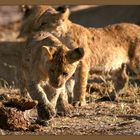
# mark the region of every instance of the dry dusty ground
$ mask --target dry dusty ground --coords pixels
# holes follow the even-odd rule
[[[105,102],[95,103],[95,99],[99,98],[102,94],[98,92],[94,92],[90,95],[88,96],[87,101],[89,102],[86,106],[82,107],[77,107],[74,109],[69,117],[62,117],[58,116],[53,119],[49,121],[49,123],[47,127],[39,126],[34,127],[36,128],[30,128],[26,130],[12,131],[7,130],[3,130],[6,136],[7,135],[40,135],[139,135],[140,133],[140,88],[134,87],[133,85],[129,85],[129,87],[121,92],[119,96],[118,101],[109,102]],[[2,88],[0,90],[1,99],[5,93],[6,96],[13,97],[19,97],[19,93],[18,90]],[[36,112],[34,108],[31,111],[32,116],[31,120],[34,124],[34,117],[36,116]],[[106,86],[106,89],[108,89],[108,86]]]
[[[119,95],[118,101],[104,102],[97,103],[94,101],[112,89],[112,84],[110,81],[106,81],[104,77],[100,77],[100,78],[102,82],[95,87],[100,87],[96,89],[94,88],[90,89],[90,94],[88,95],[87,100],[88,104],[86,106],[82,107],[77,107],[71,112],[71,116],[67,117],[63,117],[57,116],[53,119],[49,121],[49,123],[47,127],[41,126],[34,126],[34,128],[30,128],[26,130],[20,130],[16,131],[4,130],[0,129],[0,134],[7,135],[140,135],[140,87],[139,87],[137,82],[135,81],[131,82]],[[8,26],[4,27],[0,27],[0,37],[2,41],[11,40],[15,40],[16,35],[17,37],[17,31],[15,27],[13,31],[13,26]],[[6,96],[13,97],[19,97],[19,92],[17,89],[9,88],[2,88],[1,86],[0,91],[0,100],[6,100]],[[34,120],[36,116],[36,110],[32,108],[31,112],[32,116],[31,120],[34,124]]]

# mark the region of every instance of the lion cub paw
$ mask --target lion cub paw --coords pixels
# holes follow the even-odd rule
[[[75,101],[73,102],[73,106],[77,107],[80,106],[85,106],[87,104],[86,101],[87,100],[83,100],[79,101]]]
[[[43,126],[49,126],[49,121],[47,120],[38,119],[37,118],[36,123]]]
[[[58,111],[58,115],[63,116],[71,116],[74,108],[72,105],[67,103],[67,104],[62,105],[60,109]]]
[[[46,106],[39,105],[38,108],[38,120],[46,120],[44,121],[52,119],[56,114],[56,111],[54,107],[52,107],[54,106],[50,104],[48,105],[44,105]]]

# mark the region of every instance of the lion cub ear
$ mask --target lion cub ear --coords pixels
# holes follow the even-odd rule
[[[66,59],[67,59],[69,63],[73,63],[80,60],[80,58],[81,60],[84,55],[84,49],[82,48],[78,48],[68,51],[67,56],[66,54]]]
[[[70,12],[69,8],[68,8],[65,6],[61,6],[57,8],[56,11],[58,12],[60,12],[56,15],[62,19],[68,19],[70,14]]]
[[[56,48],[54,47],[46,46],[42,46],[42,53],[43,57],[47,57],[49,61],[50,60],[54,57],[53,56],[54,52],[55,54]]]

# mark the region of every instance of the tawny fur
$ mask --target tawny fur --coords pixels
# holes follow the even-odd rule
[[[29,34],[30,34],[30,32],[34,30],[34,26],[32,25],[36,24],[36,23],[38,19],[47,9],[51,8],[50,6],[46,5],[33,6],[23,5],[24,6],[20,6],[21,10],[23,13],[24,14],[23,21],[21,28],[21,33],[20,31],[19,37],[25,37],[26,39],[26,35]]]
[[[104,71],[113,71],[117,70],[121,68],[123,64],[127,64],[135,73],[139,75],[140,69],[140,55],[139,57],[140,49],[140,27],[136,25],[132,24],[124,23],[112,25],[102,28],[86,28],[80,25],[73,23],[69,20],[69,9],[61,7],[56,10],[51,8],[42,14],[34,25],[34,30],[41,30],[52,33],[55,36],[70,49],[78,47],[84,47],[85,54],[80,63],[80,67],[77,68],[76,73],[77,78],[76,78],[74,102],[80,102],[81,105],[86,103],[85,102],[86,88],[89,69],[93,67],[94,68],[98,68]],[[116,82],[118,79],[116,77]],[[119,91],[118,89],[115,90]]]
[[[34,100],[38,100],[39,103],[37,107],[39,118],[41,120],[47,120],[54,116],[56,112],[56,110],[55,110],[58,98],[59,98],[61,107],[59,107],[59,110],[64,113],[67,114],[71,107],[68,103],[66,91],[65,93],[65,84],[69,78],[73,75],[78,64],[80,59],[82,58],[84,54],[83,49],[78,49],[70,50],[64,45],[55,37],[49,33],[39,32],[32,36],[33,37],[28,40],[28,42],[23,51],[21,63],[21,81],[20,79],[21,85],[21,90],[23,91],[27,89],[30,95]],[[72,55],[70,54],[74,54],[74,56]]]

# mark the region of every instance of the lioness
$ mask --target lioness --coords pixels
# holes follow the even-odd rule
[[[65,84],[68,79],[72,76],[75,71],[75,70],[79,63],[80,59],[84,56],[84,52],[83,48],[78,48],[70,50],[57,39],[57,38],[50,34],[45,32],[40,32],[33,35],[32,39],[28,40],[27,46],[24,49],[21,62],[21,82],[22,88],[23,90],[25,86],[26,87],[30,95],[34,100],[38,100],[38,104],[37,108],[39,119],[40,120],[47,120],[54,116],[56,112],[55,108],[57,103],[58,97],[60,101],[61,108],[59,107],[65,114],[71,106],[68,104],[67,95],[65,91]],[[48,92],[49,94],[46,93]]]
[[[52,33],[55,36],[67,46],[71,49],[78,47],[83,47],[85,53],[84,57],[80,60],[80,67],[78,67],[76,71],[77,75],[76,82],[74,90],[74,102],[79,103],[77,104],[83,105],[86,103],[85,98],[86,89],[88,73],[90,68],[98,68],[104,71],[113,71],[115,77],[113,78],[115,89],[118,93],[120,89],[122,89],[125,84],[127,80],[126,74],[124,74],[125,64],[131,68],[136,74],[139,74],[140,68],[140,58],[139,54],[140,50],[140,27],[136,25],[132,24],[124,23],[112,25],[102,28],[86,28],[80,25],[71,22],[69,19],[70,12],[68,8],[64,7],[60,7],[56,9],[50,7],[50,8],[45,11],[40,17],[38,17],[35,23],[32,28],[33,31],[41,30]],[[115,91],[110,94],[112,99],[113,101],[116,96]],[[122,71],[122,73],[119,72]]]

